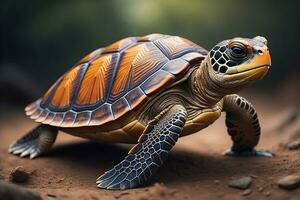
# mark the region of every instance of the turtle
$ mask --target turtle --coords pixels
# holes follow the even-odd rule
[[[49,150],[55,141],[59,131],[87,139],[111,143],[124,143],[135,144],[124,159],[102,175],[96,181],[97,187],[105,189],[126,189],[133,188],[146,184],[167,158],[170,151],[180,137],[195,133],[205,128],[217,120],[222,112],[226,112],[226,120],[227,130],[233,141],[233,146],[223,153],[228,156],[259,156],[272,157],[272,152],[267,150],[259,150],[255,149],[260,137],[260,126],[256,110],[250,102],[236,93],[265,76],[271,66],[271,59],[266,38],[261,36],[250,38],[236,37],[222,41],[209,50],[202,47],[183,37],[155,33],[143,36],[125,38],[103,48],[96,49],[78,62],[55,82],[40,98],[26,107],[24,112],[32,119],[39,123],[37,127],[30,131],[24,136],[9,146],[9,152],[23,157],[36,158]]]

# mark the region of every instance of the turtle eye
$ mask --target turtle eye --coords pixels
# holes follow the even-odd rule
[[[247,56],[247,52],[245,47],[239,44],[234,44],[236,45],[232,45],[232,47],[230,49],[230,54],[235,58],[239,58],[237,59],[243,58]]]

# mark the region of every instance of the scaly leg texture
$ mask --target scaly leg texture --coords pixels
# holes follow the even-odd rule
[[[58,132],[56,128],[46,125],[40,125],[34,129],[20,139],[15,142],[15,143],[11,144],[9,148],[9,152],[14,154],[18,154],[22,157],[24,157],[29,156],[31,160],[32,159],[42,154],[50,149],[54,143],[56,139],[57,133]]]
[[[253,106],[244,98],[237,95],[229,95],[224,98],[224,104],[223,109],[226,113],[226,123],[228,130],[228,132],[231,137],[233,141],[233,145],[231,149],[225,151],[225,155],[232,156],[262,156],[271,157],[274,155],[270,151],[262,150],[257,150],[254,148],[258,143],[260,136],[261,131],[257,114]]]
[[[114,189],[127,189],[136,187],[144,183],[153,175],[166,159],[170,150],[175,144],[184,126],[186,119],[186,109],[180,105],[176,105],[166,110],[165,110],[149,123],[135,146],[131,149],[125,159],[110,170],[108,171],[97,179],[97,186],[101,188]]]

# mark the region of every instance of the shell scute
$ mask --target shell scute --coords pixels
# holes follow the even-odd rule
[[[111,105],[109,104],[105,104],[103,105],[94,111],[92,112],[91,119],[89,123],[89,125],[99,125],[99,122],[106,123],[104,122],[108,122],[114,120],[114,116],[111,109]]]
[[[162,68],[162,70],[164,70],[174,75],[174,76],[179,75],[181,75],[185,73],[188,68],[189,64],[190,66],[189,62],[186,61],[180,58],[172,60],[165,64]]]
[[[67,111],[65,114],[64,119],[61,125],[61,126],[65,127],[69,127],[73,126],[74,122],[75,122],[76,116],[77,114],[75,112],[71,111]]]
[[[42,123],[46,124],[50,124],[52,122],[55,115],[55,113],[53,112],[49,112],[48,116],[46,118]]]
[[[83,105],[91,105],[104,100],[105,95],[107,88],[109,84],[106,84],[110,79],[114,70],[114,68],[115,62],[112,62],[113,55],[111,54],[106,54],[93,61],[86,71],[80,85],[76,100],[76,105],[82,106]]]
[[[130,106],[131,109],[134,109],[135,108],[144,101],[147,97],[145,93],[144,93],[140,87],[138,87],[134,89],[127,93],[125,97]]]
[[[151,43],[140,43],[125,51],[121,59],[120,60],[119,64],[111,91],[109,98],[109,103],[114,101],[125,94],[126,94],[127,90],[131,90],[141,83],[144,79],[154,72],[158,70],[162,65],[168,61],[168,60],[161,52],[157,47]]]
[[[76,67],[70,70],[70,72],[66,73],[66,74],[60,83],[55,92],[53,96],[51,101],[51,105],[55,107],[61,107],[61,108],[69,106],[71,103],[71,97],[74,91],[74,88],[76,81],[75,81],[78,74],[79,74],[80,66],[76,66]]]
[[[87,55],[79,61],[76,65],[88,62],[92,62],[94,60],[99,57],[104,50],[104,48],[100,48],[98,49],[97,49]]]
[[[89,122],[91,118],[91,112],[89,111],[85,111],[77,113],[75,120],[73,125],[75,126],[79,126],[89,124]]]
[[[140,37],[138,41],[141,42],[153,42],[153,41],[163,37],[166,37],[166,35],[155,33],[147,35],[146,36]]]
[[[129,38],[125,38],[118,41],[106,47],[103,51],[103,53],[109,53],[122,51],[124,49],[136,43],[137,39],[136,37],[127,37]]]
[[[182,56],[181,59],[182,59],[190,63],[190,64],[194,63],[198,63],[196,62],[200,63],[204,58],[202,54],[195,52],[190,52],[192,53],[188,53]]]
[[[37,119],[40,115],[42,112],[44,110],[38,107],[36,110],[35,108],[35,110],[30,116],[31,119]]]
[[[63,121],[64,117],[64,113],[56,113],[51,123],[49,124],[55,126],[60,126]]]
[[[112,104],[111,109],[112,107],[112,111],[114,114],[114,118],[117,119],[123,115],[129,110],[131,109],[130,106],[125,98],[126,97],[123,97],[121,98]]]
[[[43,122],[47,117],[49,113],[49,111],[45,109],[46,110],[43,110],[39,117],[36,119],[36,122]]]
[[[165,37],[155,40],[154,42],[169,59],[174,59],[179,57],[184,54],[188,52],[192,52],[194,49],[191,45],[187,44],[183,39],[177,36],[173,36],[175,37]]]
[[[162,70],[157,72],[150,77],[141,85],[141,89],[145,92],[146,95],[149,95],[159,90],[166,85],[170,85],[171,83],[175,81],[176,78],[173,75],[166,71],[165,71]]]

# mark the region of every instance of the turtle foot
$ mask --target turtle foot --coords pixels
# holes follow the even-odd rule
[[[41,151],[38,146],[39,146],[38,143],[39,142],[38,139],[34,139],[36,140],[31,140],[24,143],[22,143],[16,142],[9,146],[9,152],[16,155],[20,155],[20,157],[24,157],[29,156],[30,159],[32,159],[36,157],[41,154]]]
[[[117,190],[122,190],[136,187],[140,185],[141,181],[138,176],[138,170],[142,171],[142,169],[135,169],[133,165],[132,164],[131,160],[134,156],[133,155],[129,155],[120,163],[110,170],[106,172],[96,180],[97,187],[104,189]],[[136,161],[134,161],[134,163],[139,163]]]
[[[226,156],[251,156],[268,157],[273,157],[275,156],[271,151],[267,150],[255,150],[257,149],[246,150],[240,151],[229,149],[227,150],[223,153]]]
[[[13,154],[18,155],[20,155],[20,157],[24,157],[29,156],[30,160],[40,155],[50,149],[54,142],[56,138],[57,132],[57,130],[49,126],[44,125],[40,125],[34,129],[15,142],[15,143],[11,144],[8,151]]]

